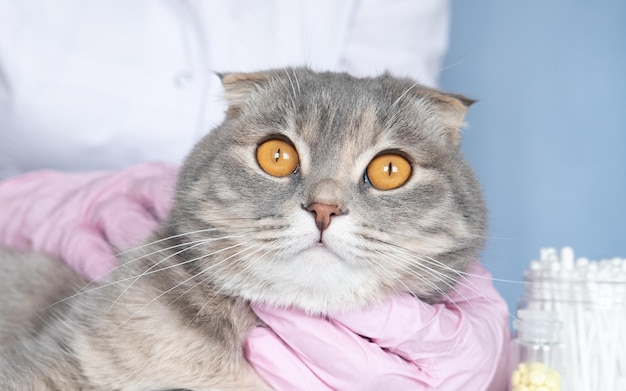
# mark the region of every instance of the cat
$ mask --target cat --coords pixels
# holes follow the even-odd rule
[[[250,301],[299,308],[311,314],[328,315],[341,311],[353,311],[379,302],[397,292],[408,292],[427,302],[437,302],[449,291],[482,249],[486,230],[486,210],[476,178],[460,153],[460,132],[471,100],[460,95],[445,93],[387,73],[377,77],[357,78],[344,73],[316,72],[304,67],[248,73],[220,74],[228,107],[225,121],[196,144],[181,168],[171,214],[146,244],[121,255],[121,264],[106,283],[87,285],[59,261],[42,256],[5,251],[0,262],[2,305],[4,324],[0,324],[0,390],[269,390],[245,360],[242,346],[247,331],[260,323],[250,308]],[[28,284],[38,289],[17,291]]]

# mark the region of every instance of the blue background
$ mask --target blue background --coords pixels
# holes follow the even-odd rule
[[[452,1],[451,43],[440,81],[443,89],[464,94],[480,101],[471,107],[467,120],[469,125],[464,132],[464,151],[481,180],[490,211],[490,236],[481,260],[497,279],[509,280],[495,283],[514,314],[516,301],[522,293],[523,285],[519,283],[530,261],[538,258],[540,247],[573,246],[576,255],[595,259],[626,256],[626,1],[605,1],[562,0],[509,2],[494,0]]]

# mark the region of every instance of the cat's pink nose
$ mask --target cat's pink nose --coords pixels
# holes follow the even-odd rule
[[[306,209],[311,212],[315,215],[315,221],[318,228],[321,232],[323,231],[330,225],[332,216],[335,216],[343,214],[342,210],[336,205],[327,204],[321,203],[311,203]]]

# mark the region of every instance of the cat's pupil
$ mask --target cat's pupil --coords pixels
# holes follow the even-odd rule
[[[275,160],[277,163],[280,158],[280,151],[281,153],[280,147],[274,155]]]
[[[393,166],[392,162],[389,162],[388,169],[387,169],[389,177],[390,175],[391,177],[393,170]]]

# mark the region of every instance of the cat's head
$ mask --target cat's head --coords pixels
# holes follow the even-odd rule
[[[477,256],[485,236],[486,213],[478,185],[459,151],[460,131],[469,100],[458,95],[446,94],[388,74],[375,78],[357,78],[338,73],[317,73],[305,68],[221,76],[229,106],[226,120],[195,147],[181,171],[173,220],[192,247],[184,253],[186,258],[197,258],[197,270],[220,289],[249,300],[302,308],[317,314],[350,309],[379,300],[394,292],[405,291],[427,300],[437,300]]]

